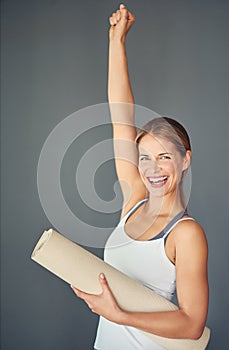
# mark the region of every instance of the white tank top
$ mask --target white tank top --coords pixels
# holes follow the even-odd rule
[[[157,293],[170,300],[174,293],[176,285],[176,270],[175,266],[168,258],[165,252],[165,239],[178,222],[189,219],[195,220],[191,218],[182,218],[185,212],[179,213],[166,227],[162,232],[152,239],[145,241],[134,240],[127,235],[124,229],[125,223],[129,217],[138,207],[148,200],[146,198],[135,205],[121,220],[118,225],[108,239],[104,251],[104,260],[108,263],[145,286],[153,290]],[[136,328],[116,324],[100,317],[95,344],[95,349],[102,350],[160,350],[164,349]]]

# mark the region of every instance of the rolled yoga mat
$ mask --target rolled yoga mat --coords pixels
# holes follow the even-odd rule
[[[31,258],[38,263],[68,283],[87,293],[98,294],[102,291],[98,278],[99,273],[104,273],[111,289],[120,307],[128,311],[147,312],[173,311],[179,309],[176,305],[130,278],[110,265],[106,263],[101,259],[81,247],[64,236],[58,233],[55,230],[51,229],[42,234],[32,253]],[[208,343],[210,336],[210,332],[209,328],[205,327],[203,334],[198,340],[180,339],[174,339],[157,336],[151,333],[143,332],[157,343],[169,350],[204,350]]]

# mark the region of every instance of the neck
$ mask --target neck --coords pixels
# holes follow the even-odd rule
[[[179,193],[173,194],[175,193],[170,193],[172,194],[167,194],[166,196],[160,197],[156,197],[151,195],[150,193],[149,198],[149,199],[145,206],[145,210],[147,214],[151,214],[163,216],[173,216],[177,214],[179,212],[185,209],[181,202],[180,195]]]

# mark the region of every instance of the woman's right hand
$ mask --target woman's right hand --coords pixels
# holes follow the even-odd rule
[[[112,15],[109,19],[110,25],[111,25],[109,33],[110,40],[120,40],[124,42],[127,34],[129,30],[132,26],[135,21],[135,17],[129,12],[123,4],[121,4],[118,10],[112,14]]]

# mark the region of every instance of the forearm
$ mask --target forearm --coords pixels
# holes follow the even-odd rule
[[[159,336],[170,338],[185,339],[198,339],[201,335],[203,331],[204,325],[199,325],[198,322],[194,322],[193,318],[189,317],[186,313],[181,310],[176,311],[160,312],[128,312],[124,311],[120,320],[120,324],[134,327],[146,332],[152,333]]]
[[[115,102],[121,102],[134,103],[134,98],[131,87],[129,74],[128,69],[128,65],[125,45],[124,40],[120,39],[115,39],[110,41],[109,50],[109,67],[108,72],[109,70],[108,77],[108,99],[110,103]]]
[[[131,87],[129,74],[128,69],[128,65],[125,44],[121,39],[110,40],[109,51],[109,58],[108,81],[108,98],[110,106],[111,116],[113,122],[127,123],[130,125],[134,125],[134,98]]]

